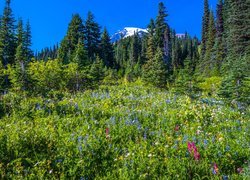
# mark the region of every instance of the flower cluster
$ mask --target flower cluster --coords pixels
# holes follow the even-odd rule
[[[200,159],[200,155],[194,142],[188,142],[188,146],[187,144],[188,148],[188,150],[190,154],[194,157],[194,159],[198,161]]]

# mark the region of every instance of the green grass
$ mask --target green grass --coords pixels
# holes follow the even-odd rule
[[[249,110],[248,106],[244,111],[229,106],[219,100],[204,98],[191,99],[187,96],[178,96],[168,92],[157,89],[135,85],[127,86],[122,85],[110,87],[104,86],[98,90],[88,91],[74,95],[67,93],[51,93],[50,98],[40,97],[30,97],[24,94],[20,95],[10,93],[2,97],[1,110],[3,115],[0,121],[0,179],[112,179],[220,179],[228,177],[230,179],[245,179],[249,178],[250,149]],[[190,154],[187,147],[187,142],[194,142],[200,155],[200,160],[195,160],[192,153]],[[217,173],[213,175],[213,166],[215,162],[218,167]],[[243,168],[241,174],[239,168]]]

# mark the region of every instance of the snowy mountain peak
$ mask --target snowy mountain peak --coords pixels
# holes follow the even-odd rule
[[[135,27],[126,27],[122,30],[120,30],[117,32],[112,36],[111,37],[111,42],[115,43],[116,42],[122,39],[133,36],[136,33],[138,33],[139,36],[142,37],[148,33],[148,31],[149,30]],[[185,34],[181,33],[176,34],[176,37],[179,38],[184,38],[185,36]]]
[[[137,34],[141,37],[146,34],[148,33],[147,29],[138,28],[134,27],[125,27],[124,29],[119,31],[112,36],[111,39],[112,42],[115,42],[128,37],[132,36],[136,33],[139,33]]]

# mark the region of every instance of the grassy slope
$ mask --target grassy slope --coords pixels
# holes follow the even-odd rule
[[[137,179],[152,178],[187,179],[207,177],[208,179],[228,176],[237,179],[249,177],[250,140],[249,123],[249,109],[243,113],[238,110],[225,106],[222,102],[204,99],[191,100],[188,96],[175,96],[167,92],[140,86],[115,86],[111,87],[103,87],[97,90],[74,95],[66,94],[52,98],[32,97],[21,98],[14,94],[9,94],[3,98],[7,115],[0,120],[0,177],[19,178],[30,177],[39,177],[44,179],[78,177],[83,179],[102,178]],[[193,154],[188,153],[187,142],[194,142],[200,155],[200,160],[194,160]],[[214,162],[219,167],[216,174],[212,174]],[[240,168],[244,168],[243,172],[239,174]]]

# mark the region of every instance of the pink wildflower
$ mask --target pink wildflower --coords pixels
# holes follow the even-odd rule
[[[109,128],[106,128],[106,137],[108,140],[109,136]]]
[[[176,125],[174,129],[175,131],[179,131],[180,127],[179,125]]]
[[[243,171],[243,168],[239,167],[241,168],[237,168],[237,171],[240,175]]]
[[[188,145],[188,150],[190,154],[194,156],[194,159],[198,161],[200,159],[200,155],[194,142],[190,142],[192,143],[188,142],[188,143],[187,147]]]
[[[213,169],[212,170],[213,174],[218,174],[219,170],[219,169],[216,163],[213,164]]]

